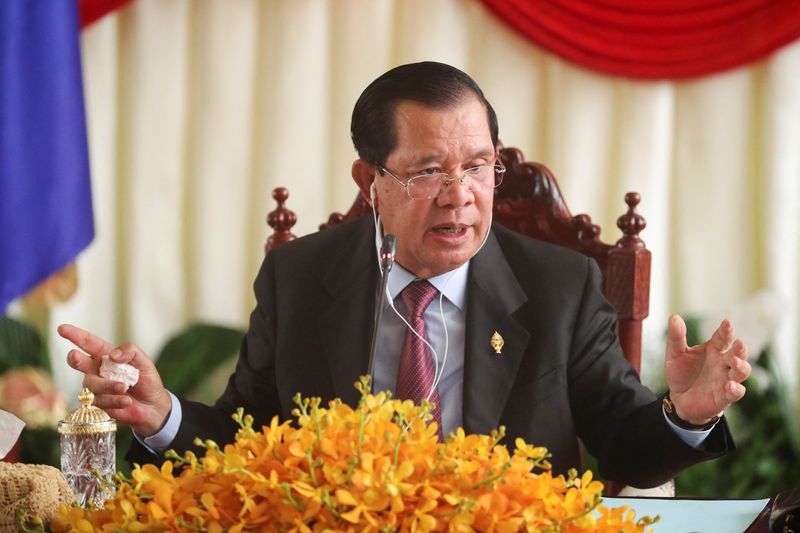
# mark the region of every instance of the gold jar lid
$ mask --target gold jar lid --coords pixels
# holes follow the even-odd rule
[[[88,388],[84,388],[79,395],[80,406],[58,423],[58,433],[69,435],[90,434],[107,433],[116,431],[116,423],[106,412],[99,408],[92,405],[94,399],[94,395]]]

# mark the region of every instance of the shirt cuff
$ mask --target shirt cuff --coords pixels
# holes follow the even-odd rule
[[[689,430],[679,427],[669,419],[662,405],[662,413],[667,423],[680,439],[690,446],[697,449],[701,446],[708,436],[713,431],[714,426],[706,430]]]
[[[171,399],[171,411],[166,422],[160,431],[148,437],[144,437],[135,432],[134,435],[138,442],[150,451],[154,453],[161,453],[167,449],[177,435],[182,418],[182,410],[180,402],[174,394],[168,391]]]

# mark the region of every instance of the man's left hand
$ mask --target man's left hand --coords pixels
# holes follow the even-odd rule
[[[745,388],[741,383],[751,374],[751,366],[747,361],[748,355],[745,343],[740,339],[735,338],[733,327],[728,320],[724,320],[708,341],[696,346],[688,347],[686,337],[686,324],[680,316],[674,314],[669,320],[665,364],[665,374],[676,413],[681,419],[696,425],[705,424],[715,416],[720,415],[726,407],[742,398],[745,393]]]

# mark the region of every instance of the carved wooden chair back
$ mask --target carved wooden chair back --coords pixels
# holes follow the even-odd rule
[[[625,194],[627,212],[618,218],[617,224],[623,234],[613,245],[600,242],[600,229],[586,213],[574,216],[570,213],[553,174],[542,164],[524,161],[523,153],[515,148],[502,148],[499,155],[507,169],[502,183],[496,191],[494,202],[494,220],[514,231],[581,252],[596,260],[604,276],[604,294],[619,313],[618,332],[624,353],[636,370],[640,371],[642,321],[648,315],[651,254],[639,236],[646,224],[645,219],[635,211],[641,197],[636,193]],[[276,188],[272,194],[279,206],[267,216],[267,220],[273,231],[265,246],[265,252],[296,237],[290,232],[297,216],[285,206],[289,191],[283,188]],[[372,212],[371,208],[359,194],[347,213],[333,213],[326,222],[319,226],[323,229]]]

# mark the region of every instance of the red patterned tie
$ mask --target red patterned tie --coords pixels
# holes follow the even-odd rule
[[[396,388],[396,398],[404,400],[409,399],[418,405],[426,398],[437,406],[433,409],[433,420],[437,422],[441,437],[441,414],[438,389],[434,389],[428,399],[428,395],[434,385],[436,368],[431,350],[419,337],[423,338],[428,342],[423,317],[425,310],[439,292],[426,280],[412,282],[402,291],[401,296],[408,310],[408,323],[419,336],[409,329],[406,334],[402,349]]]

